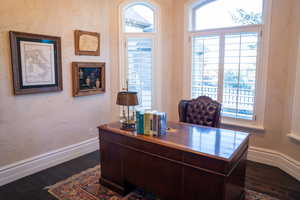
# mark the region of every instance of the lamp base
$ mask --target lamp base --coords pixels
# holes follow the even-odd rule
[[[127,121],[123,122],[122,123],[121,129],[124,130],[131,131],[135,131],[136,130],[135,123],[131,122],[125,122]]]

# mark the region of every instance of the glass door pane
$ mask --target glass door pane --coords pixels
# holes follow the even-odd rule
[[[129,90],[138,92],[139,101],[139,105],[137,108],[147,109],[151,109],[152,105],[152,76],[153,54],[153,40],[150,38],[127,38],[127,75],[129,87]]]

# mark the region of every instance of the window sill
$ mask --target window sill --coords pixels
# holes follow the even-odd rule
[[[287,135],[288,137],[299,142],[300,142],[300,136],[299,136],[295,134],[291,133]]]
[[[237,129],[253,131],[260,132],[264,132],[265,130],[266,129],[262,126],[253,125],[249,124],[245,124],[236,122],[230,122],[226,120],[222,120],[221,125],[224,126],[232,128],[237,128]]]

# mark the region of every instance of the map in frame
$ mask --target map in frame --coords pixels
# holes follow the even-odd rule
[[[24,41],[20,41],[21,60],[22,76],[22,86],[51,85],[55,84],[55,73],[54,50],[54,44],[48,43],[34,42]]]

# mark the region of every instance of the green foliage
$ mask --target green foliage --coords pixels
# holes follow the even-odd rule
[[[247,85],[247,79],[242,79],[238,80],[238,78],[237,74],[231,71],[226,71],[224,75],[224,77],[225,87],[232,88],[236,88],[251,89],[251,87],[248,83]]]
[[[231,13],[232,18],[236,23],[245,25],[252,24],[261,24],[262,22],[262,17],[261,13],[246,12],[246,11],[242,9],[238,9],[237,8],[236,13]]]

